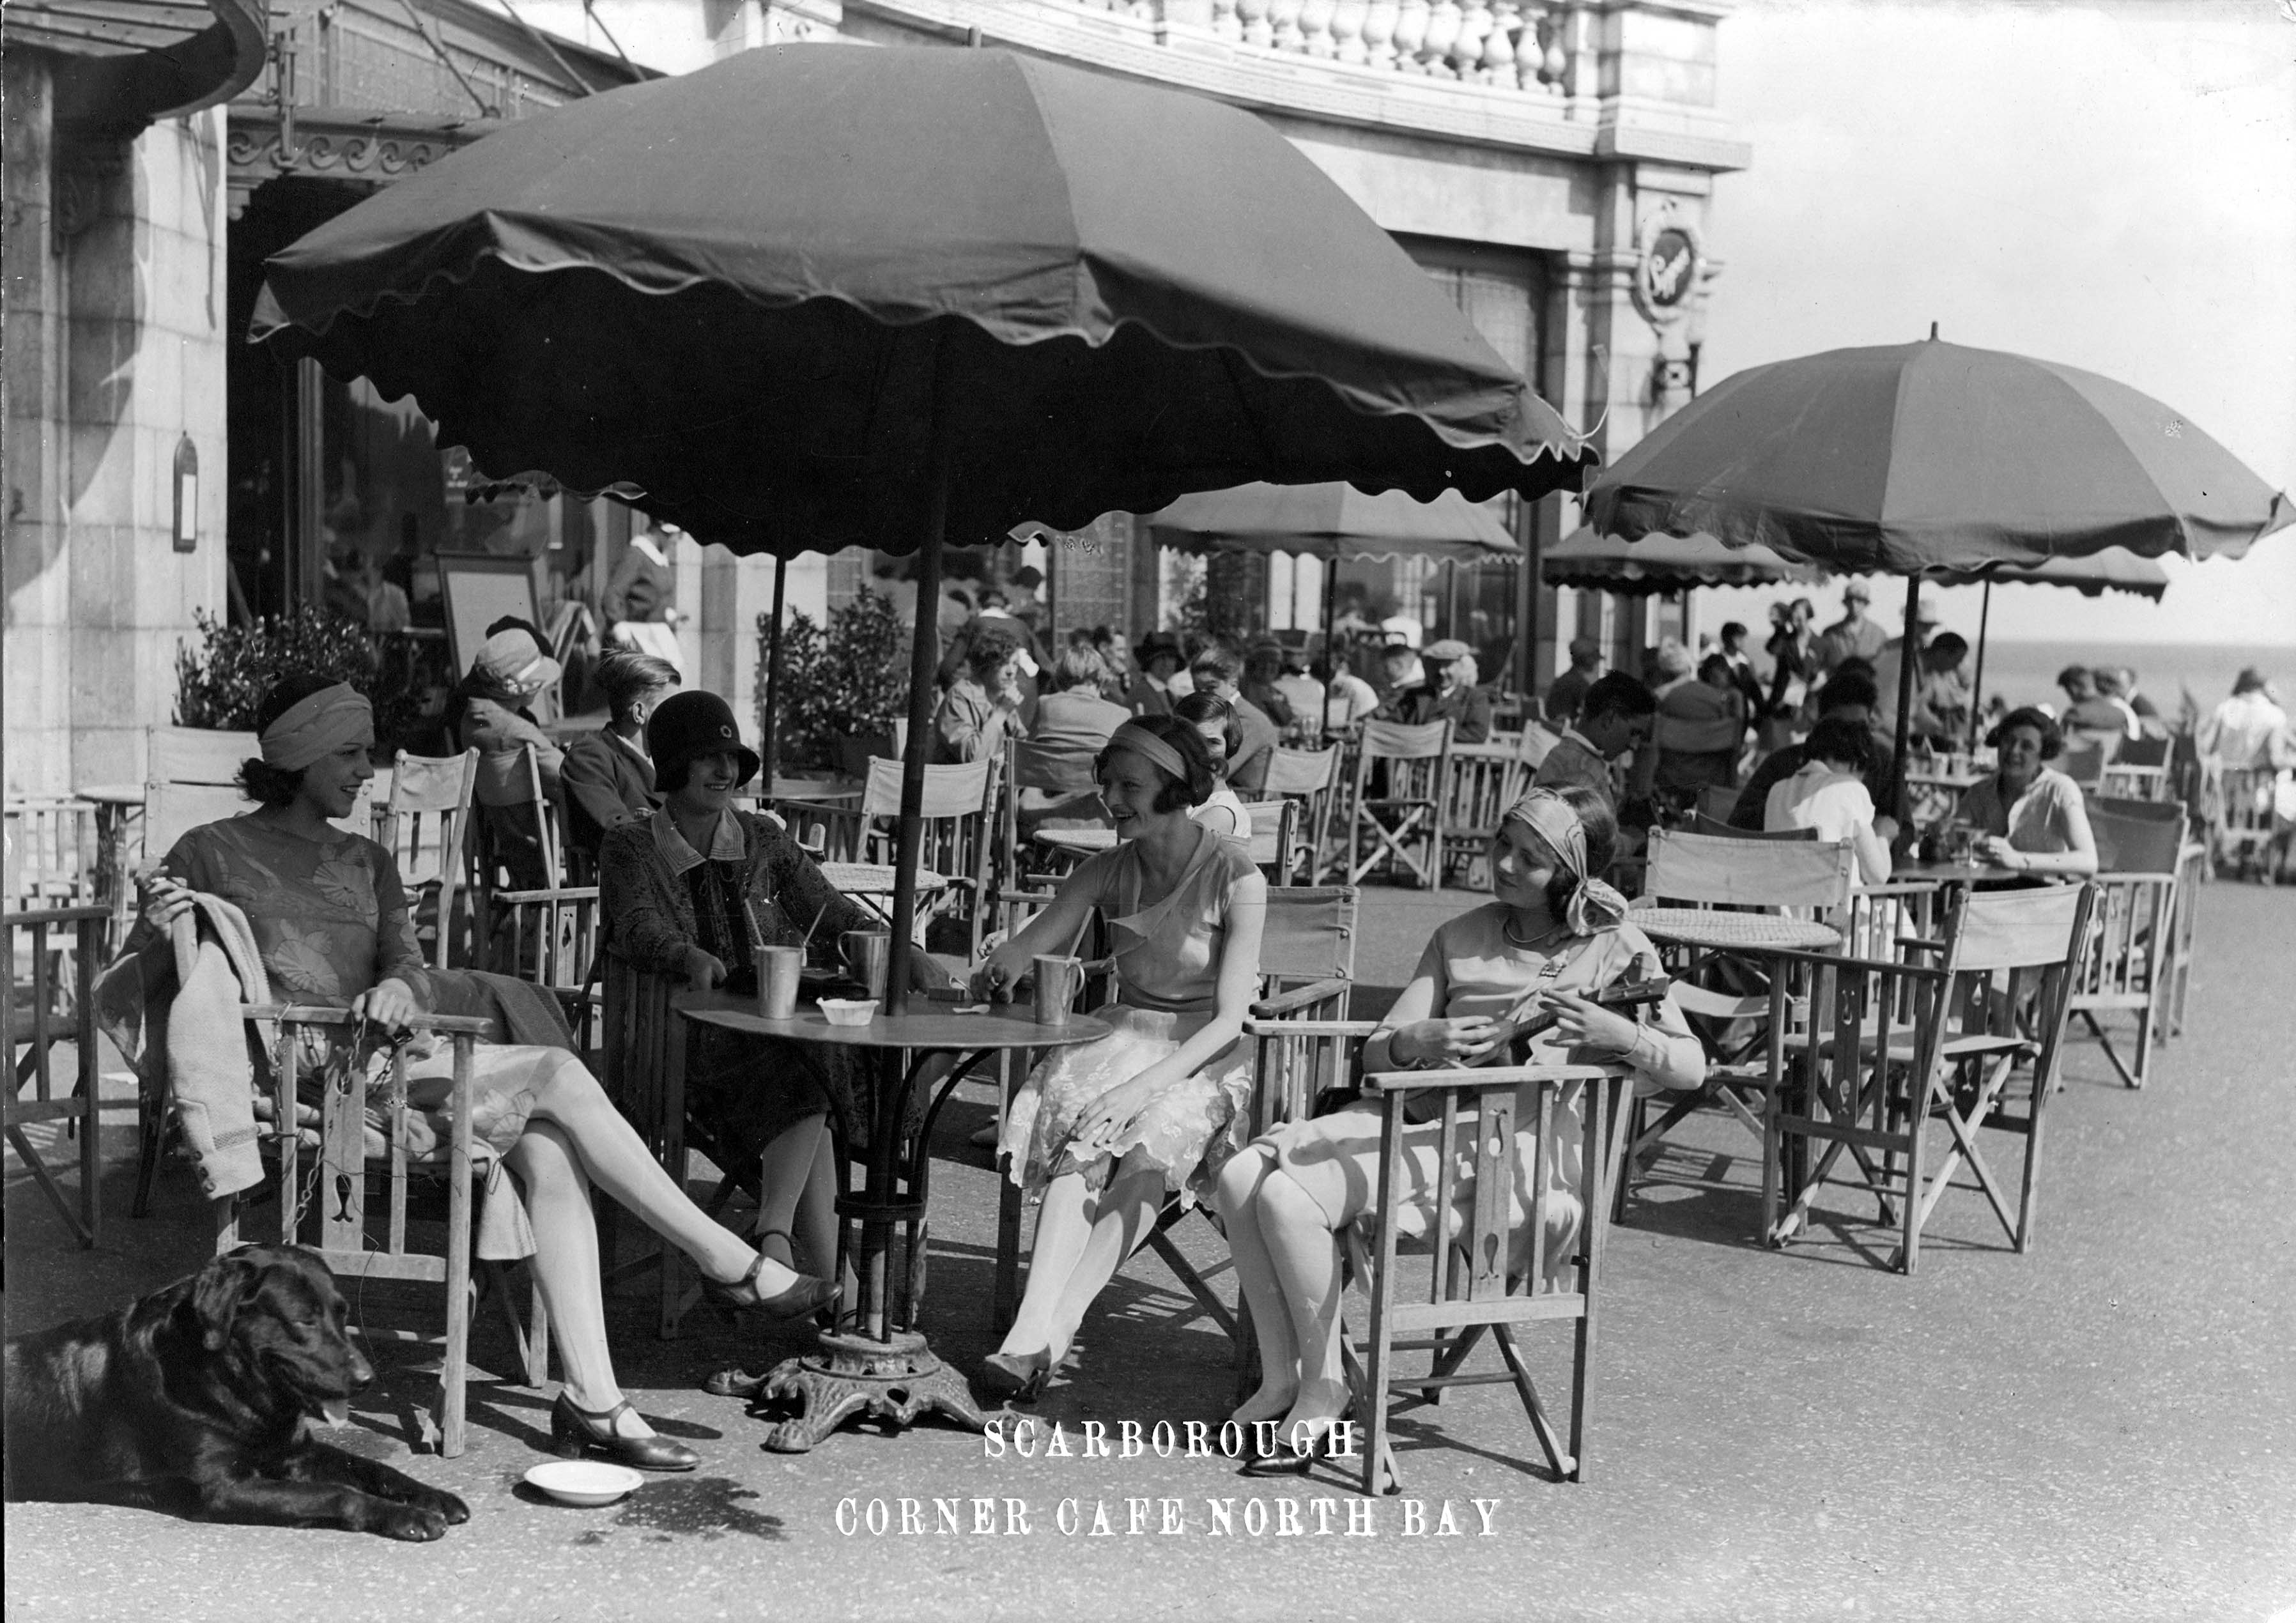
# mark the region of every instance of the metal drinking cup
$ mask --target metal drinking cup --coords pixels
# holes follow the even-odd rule
[[[885,993],[890,940],[889,930],[850,930],[842,933],[840,943],[843,959],[854,979],[862,984],[870,998],[882,1000]]]
[[[756,949],[759,1015],[766,1019],[786,1020],[794,1016],[799,996],[803,955],[798,947],[787,946],[764,946]]]
[[[1033,961],[1034,982],[1034,1016],[1037,1022],[1054,1027],[1068,1024],[1082,984],[1082,961],[1075,956],[1037,955]]]

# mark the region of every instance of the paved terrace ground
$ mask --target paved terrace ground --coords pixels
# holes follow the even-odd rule
[[[2122,1090],[2091,1045],[2074,1046],[2051,1128],[2038,1245],[2023,1259],[2008,1253],[1977,1193],[1948,1198],[1911,1281],[1874,1266],[1869,1230],[1835,1229],[1779,1256],[1748,1242],[1756,1204],[1744,1139],[1717,1120],[1611,1242],[1587,1483],[1554,1484],[1502,1389],[1469,1389],[1402,1422],[1403,1469],[1432,1521],[1447,1503],[1461,1536],[1406,1537],[1400,1501],[1373,1505],[1374,1537],[1316,1536],[1316,1498],[1340,1529],[1355,1495],[1341,1484],[1240,1481],[1223,1461],[985,1459],[982,1439],[947,1427],[840,1434],[808,1457],[768,1455],[740,1405],[695,1389],[709,1369],[782,1352],[706,1318],[689,1340],[655,1341],[634,1302],[617,1307],[617,1358],[640,1406],[708,1458],[694,1477],[656,1480],[617,1508],[571,1511],[532,1500],[516,1485],[546,1436],[545,1397],[505,1382],[474,1389],[472,1447],[456,1461],[408,1455],[396,1407],[424,1383],[402,1368],[358,1411],[348,1445],[464,1495],[475,1518],[435,1546],[403,1546],[351,1534],[192,1525],[123,1509],[9,1506],[5,1599],[12,1618],[315,1619],[1392,1618],[2265,1619],[2296,1607],[2296,1217],[2285,1164],[2296,1131],[2296,891],[2220,884],[2206,891],[2191,1025],[2141,1095]],[[1151,1257],[1128,1266],[1086,1326],[1079,1357],[1037,1412],[1043,1422],[1218,1421],[1231,1384],[1229,1348]],[[10,1329],[101,1310],[196,1267],[206,1230],[189,1174],[173,1171],[152,1218],[112,1220],[100,1252],[73,1250],[11,1158],[7,1193]],[[988,1107],[976,1092],[944,1122],[930,1326],[944,1352],[968,1362],[986,1350],[994,1190],[984,1156],[964,1143]],[[840,1500],[1024,1499],[1028,1536],[840,1537]],[[1372,892],[1361,964],[1366,987],[1399,984],[1431,927],[1474,898]],[[1181,1500],[1185,1533],[1126,1535],[1127,1499]],[[1054,1525],[1060,1500],[1106,1507],[1114,1535],[1065,1537]],[[511,1368],[505,1336],[487,1312],[473,1352],[488,1369]],[[126,1130],[115,1128],[108,1210],[127,1210]],[[1236,1499],[1237,1533],[1210,1531],[1211,1500]],[[1282,1499],[1298,1502],[1307,1534],[1277,1537]],[[1220,1249],[1198,1224],[1191,1243],[1209,1265]],[[1496,1501],[1483,1537],[1472,1500]],[[1254,1496],[1269,1530],[1243,1531]],[[1538,1348],[1559,1376],[1560,1336]]]

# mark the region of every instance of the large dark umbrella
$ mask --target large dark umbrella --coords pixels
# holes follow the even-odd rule
[[[271,259],[257,335],[417,404],[488,472],[544,469],[578,491],[636,486],[649,510],[735,550],[790,553],[858,544],[922,555],[895,918],[911,917],[944,536],[978,544],[1027,518],[1073,528],[1108,510],[1150,511],[1193,488],[1337,479],[1430,498],[1452,487],[1474,498],[1573,487],[1593,457],[1394,243],[1312,164],[1253,116],[1214,102],[995,51],[801,45],[746,53],[692,75],[618,89],[510,126],[350,209]],[[902,1003],[908,938],[896,930],[888,1004]]]
[[[1324,561],[1324,636],[1327,654],[1331,653],[1339,562],[1348,560],[1424,556],[1455,563],[1521,558],[1521,548],[1504,523],[1488,509],[1448,489],[1427,502],[1394,489],[1370,495],[1337,481],[1309,485],[1253,484],[1185,496],[1145,518],[1148,532],[1157,545],[1191,553],[1306,553]]]
[[[2256,539],[2296,520],[2290,502],[2177,413],[2123,384],[2070,366],[1939,341],[1832,351],[1742,371],[1693,400],[1623,455],[1588,492],[1587,521],[1601,532],[1633,540],[1652,533],[1710,534],[1729,547],[1762,544],[1784,557],[1847,573],[1878,571],[1908,576],[1906,646],[1915,647],[1920,579],[2123,548],[2140,556],[2242,554]],[[1903,753],[1910,707],[1914,660],[1902,660],[1896,747]]]

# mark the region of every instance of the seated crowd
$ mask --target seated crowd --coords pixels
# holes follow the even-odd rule
[[[1014,1094],[998,1140],[1014,1183],[1041,1213],[1019,1315],[979,1373],[997,1396],[1027,1400],[1070,1357],[1084,1315],[1172,1202],[1208,1204],[1225,1230],[1258,1343],[1262,1383],[1234,1415],[1319,1435],[1349,1405],[1336,1336],[1346,1237],[1373,1204],[1381,1119],[1360,1103],[1250,1136],[1253,1073],[1243,1021],[1259,990],[1268,884],[1250,858],[1246,804],[1284,742],[1318,742],[1332,720],[1448,721],[1462,742],[1490,736],[1494,708],[1464,642],[1385,643],[1376,689],[1341,660],[1274,641],[1237,652],[1158,631],[1130,648],[1079,632],[1049,655],[1030,623],[993,603],[958,628],[928,744],[938,763],[1025,757],[1013,806],[1028,825],[1070,818],[1112,829],[1116,843],[1078,863],[1036,914],[969,964],[910,954],[915,986],[1007,998],[1037,955],[1067,953],[1096,914],[1114,965],[1106,1036],[1052,1051]],[[1731,825],[1849,841],[1864,883],[1890,876],[1899,771],[1880,734],[1895,714],[1882,695],[1903,657],[1851,594],[1842,624],[1814,635],[1803,603],[1779,617],[1763,681],[1733,624],[1702,661],[1665,649],[1647,684],[1579,643],[1545,699],[1553,742],[1491,838],[1491,899],[1439,925],[1364,1053],[1371,1071],[1506,1062],[1513,1027],[1540,1012],[1560,1021],[1528,1047],[1529,1061],[1591,1057],[1628,1067],[1647,1090],[1699,1087],[1702,1050],[1670,997],[1631,1014],[1598,1006],[1595,993],[1660,972],[1655,953],[1603,878],[1652,794],[1730,791],[1756,739],[1778,742],[1736,788]],[[695,1207],[546,1021],[519,1040],[480,1045],[472,1129],[532,1222],[537,1274],[567,1370],[552,1413],[553,1445],[661,1471],[693,1469],[694,1451],[652,1431],[618,1387],[607,1340],[591,1192],[601,1190],[694,1260],[715,1300],[776,1318],[840,1322],[858,1287],[839,1273],[837,1121],[865,1135],[873,1097],[841,1048],[800,1064],[783,1040],[699,1028],[685,1084],[695,1144],[758,1194],[747,1238]],[[561,750],[531,707],[559,672],[530,626],[494,627],[453,703],[451,735],[480,750],[478,800],[513,883],[536,882],[541,807],[518,776],[530,750],[544,796],[562,803],[568,845],[596,871],[608,948],[636,967],[701,988],[756,986],[762,947],[826,942],[874,923],[772,816],[736,804],[761,768],[729,705],[645,652],[615,651],[594,673],[608,719]],[[266,694],[242,782],[255,811],[191,831],[160,862],[127,953],[164,977],[172,927],[210,897],[244,911],[276,996],[348,1007],[377,1027],[511,993],[497,977],[425,966],[408,889],[388,850],[337,825],[372,773],[373,711],[358,692],[318,676],[290,676]],[[2055,768],[2067,728],[2143,725],[2117,672],[2062,718],[2017,709],[1992,729],[2000,765],[1960,801],[1994,861],[2046,880],[2094,872],[2097,859],[2079,788]],[[1546,1257],[1563,1258],[1591,1215],[1572,1103],[1541,1129],[1526,1108],[1515,1156],[1548,1180]],[[1957,737],[1968,725],[1960,639],[1940,633],[1919,651],[1915,737]],[[1424,1239],[1456,1233],[1460,1212],[1435,1210],[1438,1167],[1456,1151],[1423,1122],[1406,1142],[1399,1222]],[[437,1059],[414,1065],[417,1102],[442,1135],[450,1067]],[[921,1130],[921,1088],[901,1134]]]

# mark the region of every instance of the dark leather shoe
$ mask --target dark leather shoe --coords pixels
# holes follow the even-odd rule
[[[836,1283],[807,1275],[798,1275],[791,1284],[770,1298],[761,1294],[757,1279],[768,1258],[761,1252],[750,1270],[741,1278],[731,1282],[702,1281],[703,1297],[722,1308],[734,1312],[754,1311],[781,1321],[801,1319],[838,1300],[841,1293]]]
[[[562,1389],[554,1401],[551,1413],[553,1453],[571,1459],[591,1452],[627,1466],[659,1471],[687,1471],[697,1468],[701,1457],[683,1445],[660,1436],[627,1437],[618,1435],[615,1426],[620,1414],[632,1407],[627,1399],[603,1413],[581,1410]]]

